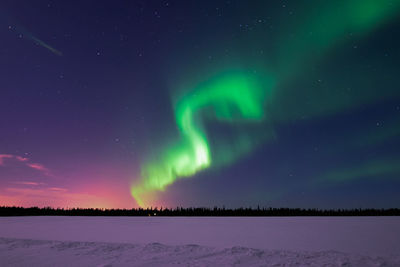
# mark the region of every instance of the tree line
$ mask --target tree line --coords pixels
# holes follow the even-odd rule
[[[243,208],[229,209],[217,207],[211,208],[202,207],[194,208],[193,207],[187,208],[177,207],[173,209],[169,208],[156,208],[112,209],[86,208],[60,208],[42,207],[44,208],[34,207],[25,208],[23,207],[15,207],[0,206],[0,216],[400,216],[400,209],[396,208],[386,209],[330,209],[326,210],[320,209],[281,208],[259,208]]]

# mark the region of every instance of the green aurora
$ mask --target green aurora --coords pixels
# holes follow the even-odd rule
[[[144,205],[141,195],[153,190],[164,190],[167,186],[171,184],[179,177],[188,177],[203,169],[210,167],[213,161],[211,155],[209,141],[204,129],[204,123],[207,119],[212,118],[221,121],[226,121],[232,123],[249,122],[247,121],[260,122],[265,119],[264,102],[266,95],[266,90],[258,83],[257,78],[252,75],[242,73],[224,74],[202,85],[192,93],[187,95],[178,102],[175,106],[175,117],[181,136],[181,142],[164,151],[160,162],[146,164],[142,170],[142,176],[146,177],[140,186],[132,188],[132,194],[140,206]],[[236,147],[235,151],[238,156],[253,147],[253,143],[245,137]],[[236,156],[232,154],[232,148],[230,152],[223,161],[230,162]],[[271,89],[273,87],[273,82],[265,78],[263,83],[269,83]]]
[[[396,159],[385,159],[387,160],[370,161],[359,166],[356,166],[352,168],[339,170],[323,175],[317,182],[326,184],[326,182],[337,182],[335,183],[346,181],[367,178],[372,178],[376,177],[392,175],[394,178],[399,173],[400,169],[400,160]]]
[[[199,84],[194,83],[185,93],[181,93],[173,103],[176,124],[180,135],[177,141],[172,141],[165,147],[160,150],[159,157],[148,160],[141,166],[141,179],[132,185],[130,192],[140,206],[147,206],[155,197],[156,191],[163,191],[178,179],[192,176],[201,170],[226,164],[231,164],[240,157],[254,150],[260,142],[267,142],[274,134],[271,121],[283,123],[299,119],[300,114],[308,118],[324,116],[352,107],[356,107],[393,94],[391,90],[379,93],[375,92],[368,94],[363,91],[354,91],[349,95],[313,90],[297,91],[290,86],[302,72],[306,64],[317,61],[343,41],[343,35],[351,31],[360,39],[395,16],[399,9],[400,1],[386,2],[372,0],[354,1],[339,2],[319,2],[319,6],[309,9],[314,11],[293,29],[283,27],[282,31],[294,32],[295,39],[285,38],[278,40],[281,44],[275,54],[277,64],[267,69],[257,69],[256,73],[245,70],[230,70],[230,68],[221,69],[221,73]],[[242,129],[236,133],[234,139],[227,143],[223,140],[210,140],[210,135],[207,131],[206,123],[213,121],[232,124],[232,128],[237,127]],[[297,101],[310,96],[316,104],[302,105],[305,101]],[[256,134],[252,133],[253,127],[246,128],[250,124],[260,125]],[[346,174],[339,177],[358,176],[360,172]],[[218,145],[211,147],[211,143]]]

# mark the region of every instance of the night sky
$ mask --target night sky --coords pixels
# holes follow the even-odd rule
[[[0,7],[0,205],[109,208],[215,206],[235,207],[248,206],[319,208],[381,208],[400,207],[400,86],[399,77],[400,47],[400,1],[351,0],[347,1],[58,1],[3,0]]]

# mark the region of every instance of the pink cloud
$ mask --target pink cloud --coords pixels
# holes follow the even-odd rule
[[[29,181],[21,181],[19,182],[14,182],[14,184],[27,185],[35,186],[44,185],[44,183],[35,182]]]
[[[0,166],[4,166],[4,159],[8,158],[12,158],[14,157],[13,155],[5,154],[0,154]]]
[[[55,187],[51,187],[47,189],[54,191],[59,191],[63,192],[68,191],[68,190],[64,188]]]
[[[42,165],[43,164],[33,163],[27,163],[26,165],[29,167],[39,171],[47,172],[49,170]]]
[[[23,162],[27,161],[30,159],[23,157],[19,156],[15,156],[15,157],[18,161]]]
[[[51,176],[50,171],[50,170],[43,165],[38,163],[29,163],[29,158],[22,157],[9,154],[0,154],[0,166],[4,166],[4,159],[13,159],[19,161],[17,162],[21,162],[25,163],[26,166],[41,172],[48,176]]]

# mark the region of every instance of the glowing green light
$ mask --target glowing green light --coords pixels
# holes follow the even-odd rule
[[[314,6],[306,7],[305,17],[294,24],[283,23],[281,30],[282,34],[276,38],[277,48],[270,54],[275,56],[276,65],[270,66],[269,75],[259,74],[267,71],[261,68],[256,68],[257,76],[244,71],[219,76],[186,90],[173,104],[175,119],[180,136],[179,141],[161,150],[158,157],[145,162],[141,169],[141,180],[132,186],[131,193],[141,207],[146,205],[152,192],[165,190],[167,186],[173,183],[179,178],[189,177],[204,169],[217,165],[228,164],[252,150],[261,142],[271,137],[274,133],[270,126],[255,130],[245,123],[253,122],[264,125],[271,115],[274,121],[282,124],[302,118],[309,118],[327,115],[351,107],[355,107],[395,93],[397,88],[387,89],[383,93],[368,89],[368,84],[362,85],[345,94],[338,88],[317,89],[311,86],[303,88],[293,84],[293,78],[301,76],[306,66],[318,60],[336,45],[348,41],[347,36],[362,37],[396,15],[400,6],[400,1],[356,0],[345,1],[320,1]],[[231,139],[221,138],[216,140],[210,139],[211,133],[206,131],[205,123],[210,120],[230,123],[234,127],[245,124],[248,130],[244,131],[236,130]],[[256,66],[268,66],[268,62],[257,62]],[[266,41],[261,35],[260,41]],[[255,139],[253,132],[257,133]]]
[[[262,121],[264,118],[264,98],[267,91],[260,85],[255,76],[243,73],[234,73],[220,76],[199,86],[189,94],[180,99],[175,105],[175,117],[178,128],[181,134],[181,141],[165,151],[161,158],[161,161],[144,165],[142,169],[142,175],[143,179],[140,184],[132,187],[131,192],[134,197],[140,205],[144,204],[143,196],[148,192],[155,190],[165,190],[166,186],[171,185],[177,178],[193,176],[197,171],[210,167],[212,160],[209,144],[203,123],[208,119],[233,122],[248,121]],[[270,80],[269,86],[272,88]]]
[[[342,169],[331,172],[324,175],[316,182],[319,183],[335,182],[339,183],[340,182],[351,181],[364,178],[371,178],[376,177],[381,178],[390,175],[394,178],[398,180],[398,174],[400,171],[400,159],[386,159],[384,160],[379,160],[369,161],[359,166],[355,166],[351,168],[346,169]]]

